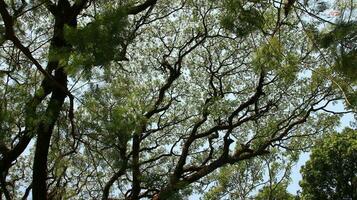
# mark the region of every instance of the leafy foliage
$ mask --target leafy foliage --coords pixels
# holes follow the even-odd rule
[[[123,59],[125,45],[124,41],[128,38],[126,31],[127,15],[124,8],[108,8],[105,12],[98,15],[94,21],[81,28],[76,28],[67,27],[65,33],[65,38],[73,47],[74,52],[71,57],[70,63],[71,67],[82,67],[101,66],[106,64],[111,61],[117,61]]]
[[[221,25],[225,28],[235,33],[239,36],[245,36],[250,33],[257,30],[262,29],[264,25],[264,19],[258,7],[263,7],[264,3],[259,1],[233,0],[224,0],[223,3],[223,8],[226,10],[223,13],[221,20]]]
[[[277,185],[273,185],[269,187],[267,186],[266,186],[261,189],[258,194],[254,199],[257,200],[283,200],[281,199],[288,200],[293,200],[295,199],[294,195],[291,194],[287,192],[287,185],[281,184]]]
[[[357,134],[356,130],[350,129],[346,129],[340,133],[336,133],[327,136],[316,143],[311,154],[310,159],[301,170],[303,178],[300,184],[303,190],[302,194],[304,199],[311,200],[316,199],[333,199],[356,198],[357,170],[357,166],[356,162],[357,156]]]
[[[318,36],[321,47],[328,49],[331,53],[331,57],[334,58],[334,62],[332,66],[333,72],[337,73],[336,79],[340,85],[340,89],[342,89],[346,94],[346,98],[349,100],[348,105],[355,109],[357,105],[356,102],[356,93],[355,89],[357,81],[355,74],[357,73],[357,37],[356,26],[354,20],[349,22],[341,22],[335,25],[328,31],[323,32]]]
[[[254,198],[258,188],[263,187],[262,193],[273,193],[273,188],[283,191],[288,183],[291,167],[298,157],[301,150],[307,150],[315,139],[327,132],[332,132],[337,125],[342,114],[329,108],[337,103],[346,102],[346,113],[354,113],[353,67],[355,46],[349,47],[347,41],[356,42],[352,23],[354,17],[340,19],[339,23],[330,22],[321,17],[329,3],[316,10],[312,2],[251,0],[197,1],[157,0],[120,1],[88,0],[0,1],[0,46],[0,199],[26,199],[31,194],[33,200],[58,199],[188,199],[193,193],[208,199],[237,199]],[[356,6],[346,6],[352,14]]]

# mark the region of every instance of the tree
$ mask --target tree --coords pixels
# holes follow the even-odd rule
[[[293,200],[295,199],[294,195],[291,194],[286,191],[287,187],[287,185],[285,184],[281,184],[277,185],[273,185],[272,187],[264,187],[260,190],[258,194],[254,199],[257,200]]]
[[[204,199],[210,200],[237,199],[235,200],[258,199],[288,199],[287,196],[291,197],[293,196],[286,192],[286,188],[290,181],[290,173],[292,165],[295,163],[295,159],[291,157],[294,154],[288,155],[281,155],[277,152],[270,152],[270,154],[253,159],[243,161],[231,166],[226,166],[218,170],[219,171],[218,176],[207,177],[207,182],[216,182],[216,185],[212,186],[204,195]],[[257,194],[259,187],[260,189],[258,195]]]
[[[305,199],[357,199],[357,193],[356,188],[357,180],[357,166],[356,162],[357,156],[357,130],[347,128],[340,133],[336,133],[327,136],[316,143],[313,149],[309,160],[301,170],[302,176],[302,180],[300,184],[302,188],[302,194]]]
[[[351,89],[344,79],[340,80],[329,63],[336,63],[335,59],[323,59],[329,51],[321,50],[312,34],[316,28],[330,22],[322,19],[313,7],[298,1],[278,2],[255,0],[196,1],[188,0],[123,0],[117,1],[95,0],[0,0],[0,45],[0,93],[0,197],[7,199],[26,199],[31,192],[33,200],[56,199],[107,199],[112,198],[133,199],[183,199],[195,192],[209,190],[209,182],[218,182],[213,177],[224,167],[228,168],[267,155],[295,155],[295,151],[309,147],[310,141],[324,132],[333,130],[341,114],[327,109],[333,103],[348,100]],[[353,101],[349,101],[348,112],[355,112]],[[283,14],[285,5],[289,6],[288,15]],[[346,87],[340,87],[342,81]]]
[[[210,189],[205,195],[205,199],[209,200],[228,199],[248,199],[252,191],[253,191],[261,184],[263,177],[262,167],[262,163],[257,159],[253,159],[255,160],[250,160],[244,161],[240,163],[234,167],[224,167],[219,170],[220,171],[219,175],[211,178],[213,180],[217,180],[218,184]]]

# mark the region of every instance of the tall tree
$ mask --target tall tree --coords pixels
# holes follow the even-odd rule
[[[277,185],[273,185],[272,187],[263,187],[259,192],[254,199],[257,200],[283,200],[281,199],[288,200],[293,200],[295,199],[294,195],[293,195],[288,192],[287,191],[287,185],[285,184],[281,184]]]
[[[357,131],[352,129],[346,129],[340,133],[335,133],[324,138],[316,143],[310,156],[310,160],[306,164],[301,170],[302,174],[302,180],[300,184],[302,188],[302,194],[303,198],[308,200],[319,199],[357,199],[357,165],[356,161],[357,157]]]
[[[243,200],[250,199],[288,199],[293,196],[289,194],[286,190],[290,180],[290,171],[295,159],[287,155],[280,155],[276,152],[270,152],[270,154],[253,159],[243,161],[231,166],[224,167],[218,170],[219,172],[217,176],[212,175],[206,178],[206,182],[217,183],[208,190],[203,197],[208,200],[229,199]]]
[[[7,199],[12,198],[7,189],[6,177],[9,170],[13,163],[26,148],[30,142],[33,136],[37,136],[33,161],[33,172],[32,189],[33,199],[47,199],[47,169],[48,155],[51,139],[55,125],[59,118],[66,97],[70,98],[69,119],[73,127],[73,103],[74,97],[68,89],[67,85],[68,73],[65,69],[70,61],[70,55],[77,48],[69,40],[65,39],[65,29],[77,30],[77,19],[81,12],[87,8],[93,2],[89,0],[80,0],[72,3],[67,0],[58,0],[57,2],[47,1],[32,1],[30,4],[25,1],[14,1],[6,2],[2,0],[0,3],[0,11],[2,18],[3,26],[3,31],[2,35],[3,43],[9,41],[11,46],[5,47],[5,57],[7,54],[11,58],[6,59],[5,68],[11,69],[2,71],[2,72],[8,75],[4,88],[13,87],[22,80],[28,89],[26,92],[35,93],[22,102],[13,102],[19,104],[27,102],[23,109],[23,118],[12,124],[7,124],[8,120],[3,123],[9,127],[5,134],[5,139],[13,140],[10,149],[2,140],[2,155],[0,168],[2,184],[2,191]],[[154,5],[156,1],[149,0],[141,4],[130,6],[122,6],[126,10],[120,10],[121,14],[112,15],[112,20],[115,21],[132,14],[136,14],[145,10]],[[25,83],[31,80],[32,76],[39,76],[34,72],[33,66],[42,74],[43,78],[42,82]],[[25,75],[24,80],[12,77],[11,73],[19,74],[23,73],[23,67],[30,67]],[[7,108],[6,96],[2,105],[4,112],[4,117],[8,117],[10,111]],[[16,55],[22,57],[21,53],[26,59],[26,66],[21,66],[20,60],[23,58],[12,58]],[[19,131],[15,136],[11,134],[14,125],[18,125]],[[45,56],[45,51],[48,51],[47,60],[43,61],[41,57]],[[34,54],[39,51],[39,59],[35,58]],[[42,45],[46,45],[44,50],[40,52]],[[35,25],[36,20],[44,23]],[[48,102],[44,103],[47,96],[50,96]],[[23,21],[31,18],[35,18],[29,22]],[[45,62],[47,66],[43,67],[41,62]],[[13,52],[6,54],[11,49],[17,53]],[[47,31],[52,32],[52,34],[48,36]],[[84,46],[90,46],[91,41]],[[111,48],[117,48],[114,43]],[[42,109],[42,114],[36,111]],[[43,7],[48,10],[38,9]],[[16,83],[11,83],[12,79]],[[31,88],[32,84],[36,88]],[[32,33],[34,30],[39,32]],[[29,41],[26,37],[30,37]],[[5,91],[4,95],[8,95]]]
[[[0,197],[7,199],[26,199],[31,192],[33,200],[56,199],[107,199],[112,198],[132,199],[185,199],[194,192],[205,192],[218,180],[212,179],[222,169],[234,168],[245,162],[260,162],[252,159],[269,155],[286,155],[296,159],[295,151],[309,147],[310,141],[324,132],[332,130],[342,113],[328,110],[330,104],[343,101],[349,104],[347,112],[355,112],[355,105],[350,99],[351,85],[341,86],[345,79],[339,79],[331,64],[337,60],[327,57],[329,46],[323,49],[314,34],[318,28],[332,22],[322,18],[314,6],[297,1],[233,0],[216,1],[128,0],[113,1],[99,0],[0,0],[1,29],[0,40],[0,86],[1,90],[0,111]],[[340,19],[348,24],[352,20]]]

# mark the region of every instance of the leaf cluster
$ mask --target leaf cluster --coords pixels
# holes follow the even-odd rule
[[[356,161],[357,157],[357,131],[353,129],[347,128],[340,133],[335,133],[332,135],[328,135],[316,143],[310,156],[310,159],[301,170],[302,176],[303,178],[300,184],[303,190],[302,196],[303,194],[304,199],[309,200],[326,199],[326,200],[350,198],[355,199],[357,194],[356,192],[357,176],[357,165]]]
[[[123,52],[125,48],[125,42],[127,30],[126,28],[127,24],[127,14],[125,8],[119,8],[113,9],[108,8],[105,12],[98,15],[95,20],[80,28],[72,28],[67,26],[65,30],[65,38],[73,47],[73,51],[69,63],[70,67],[101,66],[113,61],[123,60]]]

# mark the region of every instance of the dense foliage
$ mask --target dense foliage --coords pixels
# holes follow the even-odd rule
[[[258,194],[255,198],[255,200],[294,200],[295,198],[295,196],[287,192],[287,185],[281,184],[277,185],[275,185],[269,186],[271,187],[266,186],[261,189]]]
[[[339,199],[356,199],[357,197],[357,139],[357,131],[352,129],[346,129],[341,133],[336,133],[325,137],[316,143],[311,154],[310,159],[302,169],[303,179],[300,184],[303,190],[302,196],[307,200],[313,200],[324,199],[328,200]]]
[[[333,132],[343,113],[356,113],[356,69],[352,64],[356,62],[356,2],[348,0],[331,1],[295,0],[120,0],[116,1],[96,0],[0,0],[0,97],[0,199],[27,199],[31,194],[33,200],[57,199],[185,199],[193,195],[209,199],[246,198],[254,196],[259,188],[281,187],[279,183],[286,185],[292,164],[297,160],[299,151],[309,148],[313,140],[328,132]],[[331,109],[332,105],[343,103],[347,106],[345,111]]]

